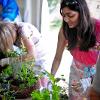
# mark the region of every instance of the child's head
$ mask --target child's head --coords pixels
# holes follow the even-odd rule
[[[16,29],[15,24],[6,22],[0,22],[0,52],[5,52],[9,50],[10,49],[12,49],[12,47],[16,39]]]

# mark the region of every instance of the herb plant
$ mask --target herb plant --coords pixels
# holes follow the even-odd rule
[[[27,61],[20,61],[22,60],[13,63],[13,62],[9,64],[7,64],[3,66],[0,65],[0,66],[2,70],[0,72],[0,98],[1,96],[3,100],[14,100],[14,98],[20,94],[20,95],[23,94],[24,96],[29,96],[33,88],[34,84],[36,84],[38,77],[36,77],[34,71],[33,72],[34,63],[34,59]],[[20,56],[22,55],[15,53],[17,52],[9,51],[11,52],[3,53],[5,55],[4,59],[6,57],[10,57],[8,58],[12,57],[14,59],[17,59],[15,58]],[[30,89],[30,91],[26,90],[29,89]],[[13,61],[15,60],[11,60]],[[25,92],[25,95],[24,94]],[[5,98],[7,99],[4,99]]]

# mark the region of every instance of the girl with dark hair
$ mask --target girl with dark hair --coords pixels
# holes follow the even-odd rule
[[[85,93],[86,95],[89,86],[91,85],[92,81],[93,78],[96,72],[96,68],[95,67],[99,52],[100,38],[100,21],[96,19],[93,19],[90,15],[89,9],[85,0],[61,0],[60,12],[62,16],[63,21],[61,29],[60,29],[58,37],[58,41],[56,53],[52,66],[51,71],[52,74],[55,75],[58,69],[62,56],[65,46],[69,50],[73,57],[73,61],[71,66],[70,69],[69,88],[69,99],[72,100],[83,100],[84,97],[86,97]]]

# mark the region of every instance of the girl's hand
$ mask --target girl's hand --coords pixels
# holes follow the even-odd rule
[[[74,91],[79,92],[81,91],[82,87],[81,88],[81,83],[80,82],[76,82],[71,85],[73,86],[71,86]]]

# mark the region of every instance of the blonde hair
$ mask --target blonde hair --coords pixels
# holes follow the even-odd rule
[[[14,23],[6,22],[0,22],[0,52],[5,52],[12,48],[13,45],[16,39],[17,34],[16,33],[16,28]]]

